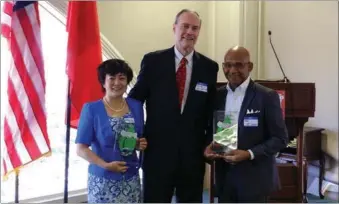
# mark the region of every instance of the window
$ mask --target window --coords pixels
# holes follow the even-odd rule
[[[62,195],[64,190],[65,143],[66,126],[65,122],[67,83],[67,79],[65,71],[66,59],[67,35],[65,26],[42,7],[39,7],[41,24],[41,33],[44,59],[46,83],[46,103],[48,132],[52,148],[52,155],[38,160],[22,168],[19,177],[19,199],[24,200],[58,194]],[[88,163],[76,156],[74,142],[76,130],[71,131],[69,174],[68,183],[69,192],[81,189],[85,189],[87,185],[87,167]],[[1,36],[1,137],[3,137],[3,119],[7,101],[7,69],[9,65],[9,59],[10,53],[5,39]],[[1,180],[1,203],[14,201],[15,182],[14,173],[5,181]],[[1,11],[3,3],[1,0]]]

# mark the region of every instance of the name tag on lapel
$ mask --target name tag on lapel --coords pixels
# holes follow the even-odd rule
[[[244,126],[247,127],[258,127],[258,118],[256,117],[244,117]]]
[[[208,89],[207,84],[199,82],[196,84],[195,90],[198,91],[205,92],[206,94]]]

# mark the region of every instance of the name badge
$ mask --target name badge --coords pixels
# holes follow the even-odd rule
[[[244,120],[244,126],[247,127],[258,127],[258,118],[256,117],[245,117]]]
[[[207,93],[207,84],[199,82],[198,82],[195,88],[196,91],[199,91]]]
[[[125,123],[130,123],[128,124],[133,123],[135,122],[134,119],[134,118],[126,118],[124,119]]]

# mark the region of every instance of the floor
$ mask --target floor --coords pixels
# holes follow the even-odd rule
[[[325,199],[320,199],[320,197],[310,194],[308,194],[307,197],[308,199],[308,203],[339,203],[336,201],[331,200],[324,198]],[[203,199],[203,203],[209,203],[209,193],[208,191],[204,191]],[[172,203],[175,203],[175,196],[172,201]]]

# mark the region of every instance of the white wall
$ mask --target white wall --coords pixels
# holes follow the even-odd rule
[[[186,8],[196,10],[199,14],[202,20],[202,26],[196,48],[200,52],[216,60],[221,64],[226,49],[239,43],[239,12],[240,2],[212,1],[153,1],[100,1],[98,4],[100,27],[101,32],[105,35],[134,69],[138,71],[140,67],[140,62],[144,54],[151,51],[173,47],[174,39],[172,27],[176,15],[181,9]],[[224,81],[224,77],[221,71],[219,79]]]
[[[140,62],[144,54],[151,51],[168,48],[172,46],[174,41],[172,26],[176,13],[180,11],[181,8],[193,8],[198,11],[202,18],[206,21],[207,17],[207,2],[197,2],[194,4],[190,2],[165,2],[153,1],[149,2],[145,1],[103,1],[98,3],[99,16],[101,31],[119,51],[126,60],[131,64],[134,69],[138,70],[140,67]],[[203,22],[203,28],[197,45],[197,49],[207,51],[207,42],[206,44],[207,35],[206,22]]]
[[[325,128],[327,133],[323,137],[323,150],[333,157],[338,161],[338,2],[332,1],[326,1],[322,2],[318,1],[289,1],[285,2],[267,1],[264,7],[265,16],[264,17],[265,31],[272,30],[272,40],[286,74],[292,82],[314,82],[316,85],[316,108],[315,117],[310,119],[306,125]],[[274,79],[282,77],[278,64],[270,47],[269,43],[266,43],[265,54],[266,63],[264,77]],[[336,177],[334,181],[338,182],[338,164],[332,171]],[[268,42],[267,34],[264,41]]]

